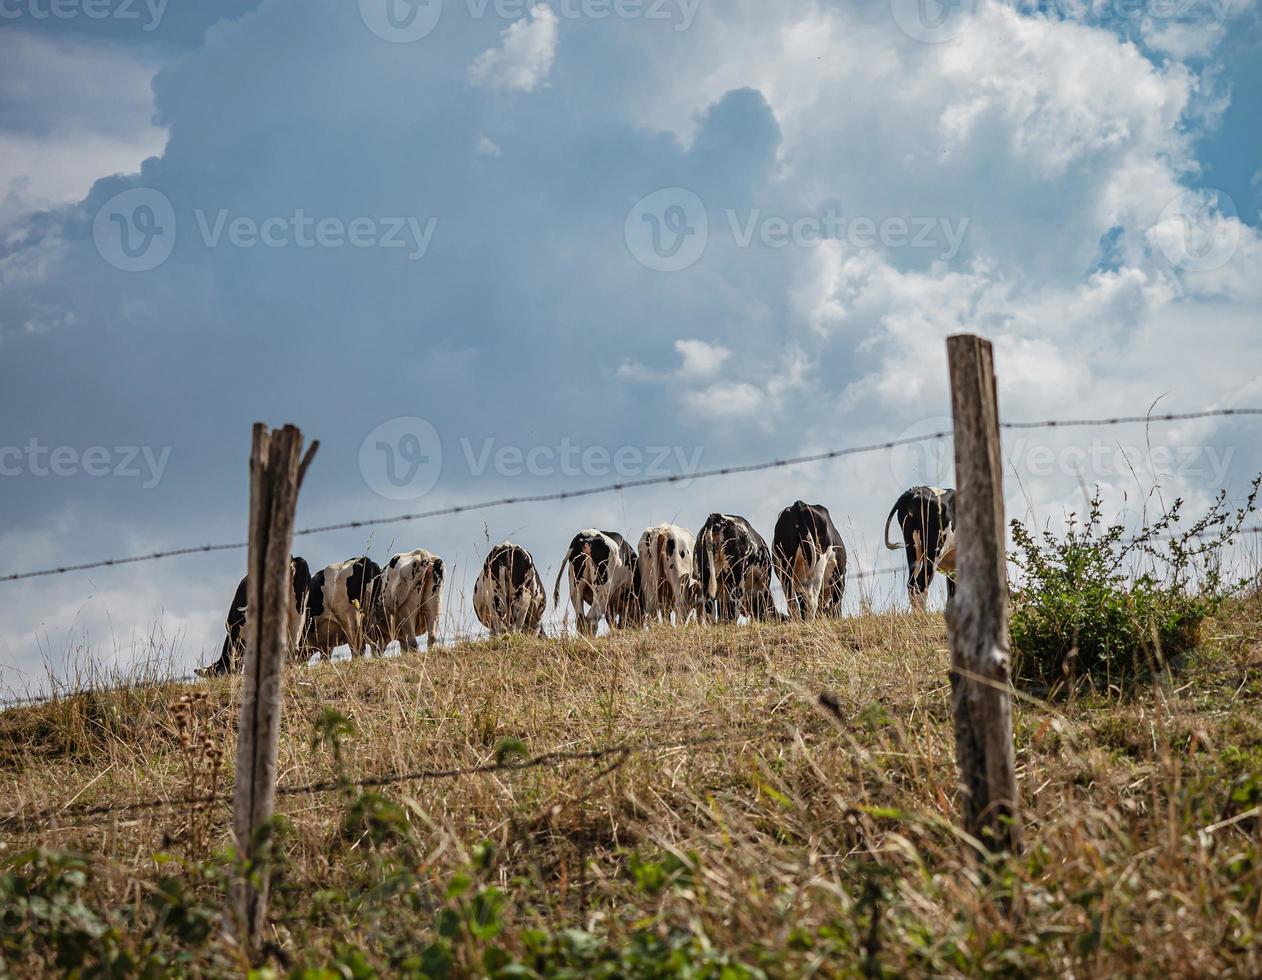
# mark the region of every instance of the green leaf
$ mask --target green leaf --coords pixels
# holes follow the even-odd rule
[[[454,874],[448,883],[446,891],[446,896],[448,900],[454,900],[462,896],[468,892],[473,883],[472,879],[468,874],[461,872]]]
[[[524,760],[528,758],[529,754],[523,741],[516,737],[505,737],[498,742],[495,751],[495,764],[500,765],[506,765],[512,760],[517,759]]]
[[[452,939],[459,935],[460,929],[460,918],[456,911],[449,908],[442,909],[438,916],[437,929],[439,936],[445,939]]]

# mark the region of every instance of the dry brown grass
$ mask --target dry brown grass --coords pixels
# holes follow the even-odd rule
[[[278,808],[291,822],[274,938],[281,960],[312,966],[344,955],[346,942],[385,972],[397,971],[399,950],[428,944],[447,883],[469,870],[478,843],[492,841],[496,858],[474,878],[509,895],[497,943],[516,956],[532,944],[528,930],[588,929],[607,949],[626,951],[644,935],[688,938],[691,943],[777,975],[976,974],[1239,976],[1262,975],[1262,858],[1253,808],[1262,800],[1262,644],[1257,599],[1235,606],[1209,645],[1172,678],[1123,698],[1094,696],[1052,706],[1022,701],[1015,722],[1027,841],[1025,855],[986,870],[951,824],[957,811],[945,640],[940,618],[889,614],[821,624],[662,629],[611,638],[483,641],[420,654],[296,669],[287,677],[280,784],[294,786],[337,776],[331,751],[313,744],[314,720],[326,705],[351,718],[355,732],[345,745],[348,777],[493,763],[498,748],[519,740],[527,754],[627,744],[634,753],[525,770],[408,781],[381,790],[401,807],[404,830],[378,834],[365,820],[347,822],[348,797],[338,791],[282,797]],[[0,797],[11,811],[62,811],[36,824],[10,824],[1,854],[36,844],[93,855],[88,897],[101,908],[134,907],[139,932],[144,896],[173,866],[154,864],[158,851],[200,862],[228,841],[229,807],[223,803],[84,819],[74,816],[85,805],[211,793],[215,747],[226,750],[217,786],[229,787],[239,680],[203,683],[188,708],[175,708],[183,687],[154,688],[82,698],[0,714]],[[213,937],[181,969],[216,971],[236,961]],[[476,938],[462,938],[454,973],[480,972]],[[187,871],[194,890],[217,903],[216,886]],[[836,696],[836,715],[818,703],[824,690]],[[714,743],[661,747],[712,735]]]

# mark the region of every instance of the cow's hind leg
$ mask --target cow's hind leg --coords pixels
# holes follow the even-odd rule
[[[579,634],[586,634],[592,632],[589,617],[586,610],[581,582],[577,579],[571,584],[570,595],[570,601],[575,617],[575,627]]]
[[[908,594],[912,607],[916,610],[922,612],[926,611],[926,601],[928,589],[933,577],[933,569],[931,564],[927,562],[914,546],[909,546],[907,550],[909,565]]]
[[[434,646],[437,641],[437,633],[441,611],[439,595],[435,595],[427,603],[423,609],[423,631],[426,636],[426,649],[428,650]]]
[[[595,590],[591,606],[588,612],[588,625],[589,631],[593,636],[598,632],[600,623],[610,609],[610,592],[607,584]]]
[[[791,575],[780,578],[785,597],[787,610],[791,619],[800,619],[805,618],[805,604],[803,598],[799,592]]]
[[[398,637],[400,642],[400,652],[420,650],[417,638],[423,627],[423,616],[422,611],[418,609],[405,619]]]
[[[362,613],[357,612],[352,614],[350,623],[346,625],[344,629],[353,659],[364,656],[367,639],[365,624]]]

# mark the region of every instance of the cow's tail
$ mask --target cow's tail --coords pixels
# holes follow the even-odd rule
[[[507,559],[493,575],[491,593],[493,606],[498,608],[494,598],[499,597],[499,603],[503,608],[505,621],[511,625],[513,621],[513,595],[511,586],[512,578],[512,553],[510,552]]]
[[[365,585],[367,606],[363,610],[364,617],[367,628],[371,630],[385,632],[392,629],[393,624],[389,622],[392,610],[388,612],[386,608],[386,591],[384,577],[384,571]]]
[[[553,595],[554,607],[559,606],[559,591],[561,579],[572,556],[572,547],[567,549],[560,562],[556,579],[554,585]]]
[[[702,579],[701,585],[703,594],[706,598],[713,599],[717,598],[717,557],[714,551],[715,534],[713,528],[707,528],[703,536],[704,540],[701,547]]]
[[[813,524],[808,519],[809,512],[805,504],[799,501],[794,504],[795,512],[795,521],[798,533],[799,548],[803,550],[803,558],[809,566],[814,567],[819,557],[819,551]]]
[[[434,608],[434,629],[438,628],[438,622],[441,618],[443,607],[443,594],[445,571],[445,565],[443,559],[436,556],[432,564],[433,574],[433,584],[435,601]]]
[[[440,590],[442,573],[441,559],[435,559],[426,563],[425,570],[422,576],[420,594],[426,597],[426,602],[428,602],[437,581]]]
[[[896,502],[893,508],[887,517],[884,530],[884,541],[885,547],[889,550],[897,551],[902,549],[905,545],[890,542],[888,533],[891,521],[897,513],[899,508],[899,502]]]
[[[510,552],[509,560],[503,563],[499,571],[498,584],[500,595],[503,596],[507,607],[511,609],[513,604],[510,600],[514,597],[512,585],[514,567],[516,558],[515,552]]]

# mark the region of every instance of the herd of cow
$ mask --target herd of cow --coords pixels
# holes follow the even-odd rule
[[[736,622],[741,616],[765,620],[839,615],[845,587],[847,551],[827,508],[798,501],[783,510],[776,521],[771,548],[746,518],[722,513],[710,514],[697,535],[669,522],[646,528],[634,548],[617,532],[588,529],[573,536],[554,582],[553,604],[560,606],[560,581],[568,568],[569,597],[579,632],[594,635],[603,619],[611,629],[638,628],[652,622]],[[434,644],[440,618],[445,570],[443,559],[421,548],[393,556],[383,568],[364,556],[333,564],[312,575],[302,557],[290,560],[294,601],[289,621],[290,649],[305,662],[314,652],[327,660],[336,646],[346,644],[357,657],[367,647],[380,650],[397,640],[404,649],[418,649],[417,638],[425,634],[428,646]],[[906,549],[909,595],[912,605],[921,610],[935,571],[947,572],[948,592],[953,594],[955,490],[914,486],[898,499],[885,522],[884,543],[890,550]],[[506,632],[540,633],[547,602],[546,590],[530,552],[506,541],[488,552],[473,591],[475,617],[494,635]],[[228,673],[239,667],[243,650],[247,591],[242,579],[227,616],[225,640],[219,661],[197,671],[202,677]],[[780,580],[789,614],[778,611],[771,590],[773,573]],[[889,526],[897,518],[903,543],[889,541]]]

